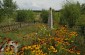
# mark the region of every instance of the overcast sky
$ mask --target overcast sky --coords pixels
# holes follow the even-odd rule
[[[19,9],[31,9],[35,10],[48,9],[51,7],[56,10],[57,10],[61,9],[63,4],[64,4],[66,0],[13,0],[16,1],[17,5],[18,5]],[[85,3],[85,0],[76,0],[74,1],[79,1],[81,3]],[[69,0],[71,1],[73,0]]]

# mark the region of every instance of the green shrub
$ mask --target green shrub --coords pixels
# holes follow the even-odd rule
[[[80,5],[77,1],[77,3],[71,3],[67,2],[63,7],[63,9],[61,11],[60,24],[68,25],[69,27],[73,27],[75,25],[76,21],[80,16]]]
[[[42,10],[40,17],[41,17],[43,23],[47,23],[48,21],[49,12],[46,10]]]
[[[27,13],[23,10],[19,10],[18,12],[17,10],[17,14],[16,21],[20,22],[24,22],[27,17]]]
[[[20,10],[16,12],[18,13],[17,14],[16,21],[21,22],[33,22],[35,17],[33,11],[31,10]]]
[[[27,10],[27,15],[26,22],[34,22],[35,20],[35,13],[31,10]]]

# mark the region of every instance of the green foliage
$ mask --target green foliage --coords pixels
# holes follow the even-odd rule
[[[16,21],[19,22],[24,22],[27,17],[27,12],[24,10],[19,10],[18,12],[17,10],[17,14]]]
[[[16,21],[21,22],[33,22],[35,17],[34,14],[35,13],[31,10],[21,10],[17,11],[17,14]]]
[[[0,0],[0,9],[2,6],[2,4]]]
[[[47,23],[48,21],[49,12],[46,10],[42,10],[40,17],[42,18],[42,22],[44,23]]]
[[[17,9],[16,2],[13,2],[13,0],[4,0],[0,1],[0,22],[4,22],[2,21],[6,19],[6,21],[10,22],[10,18],[12,17],[13,18],[12,16],[15,11],[16,7]]]
[[[3,0],[3,5],[5,13],[6,14],[12,14],[13,12],[17,7],[15,2],[12,1],[14,0]]]
[[[77,3],[71,3],[67,2],[64,6],[62,10],[61,11],[60,24],[68,25],[69,27],[73,27],[75,25],[76,21],[80,16],[80,5],[77,1]]]
[[[13,16],[13,13],[17,7],[15,2],[12,1],[14,0],[3,0],[3,7],[5,16],[9,19],[11,16],[12,14]]]
[[[85,25],[85,15],[83,13],[80,18],[77,19],[76,25]]]
[[[4,9],[0,9],[0,22],[2,22],[3,18],[2,20],[3,11],[2,10]]]
[[[58,28],[58,26],[60,19],[60,12],[58,11],[54,11],[53,9],[53,24],[54,28]]]
[[[85,28],[85,14],[83,12],[81,16],[78,20],[77,19],[76,25],[80,26],[78,30],[78,31],[81,35],[85,35],[85,30],[84,32]]]
[[[53,20],[57,22],[58,24],[60,17],[60,12],[57,12],[53,11]]]
[[[26,22],[34,22],[35,20],[35,13],[31,10],[27,10],[27,15]]]
[[[2,2],[0,0],[0,23],[2,20],[3,11],[2,6]]]
[[[84,14],[85,14],[85,4],[82,4],[81,7],[81,13]]]

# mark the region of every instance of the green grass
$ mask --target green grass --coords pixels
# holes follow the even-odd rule
[[[9,32],[0,32],[0,36],[3,38],[6,38],[4,37],[8,38],[12,39],[11,40],[19,42],[21,45],[29,45],[33,43],[30,43],[34,41],[38,38],[35,37],[40,36],[38,37],[42,36],[40,37],[44,36],[42,37],[46,36],[47,32],[49,35],[49,32],[46,27],[46,30],[45,30],[43,25],[45,24],[36,24],[31,26],[21,28],[18,30],[13,31]],[[25,39],[24,41],[24,38],[27,38],[27,40]],[[2,41],[1,39],[0,42]],[[41,29],[42,29],[42,30],[41,31]],[[32,39],[32,37],[33,37],[33,38]]]

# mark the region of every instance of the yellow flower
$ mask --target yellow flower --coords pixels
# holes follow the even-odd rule
[[[80,52],[77,52],[78,55],[80,55]]]
[[[22,50],[23,52],[24,48],[23,46],[21,50]]]
[[[33,50],[32,53],[35,53],[37,51]]]
[[[69,40],[69,38],[64,39],[67,40]]]
[[[26,46],[23,48],[27,50],[29,48]]]
[[[55,53],[58,51],[56,50],[52,51]]]
[[[78,53],[76,54],[80,55],[80,51],[79,50],[75,52]]]
[[[39,41],[42,39],[38,38]]]
[[[31,49],[31,46],[26,47],[29,49]]]
[[[40,47],[36,47],[35,49],[40,49]]]
[[[49,47],[52,49],[54,49],[54,47],[52,46]]]
[[[36,45],[33,45],[32,48],[36,48]]]

